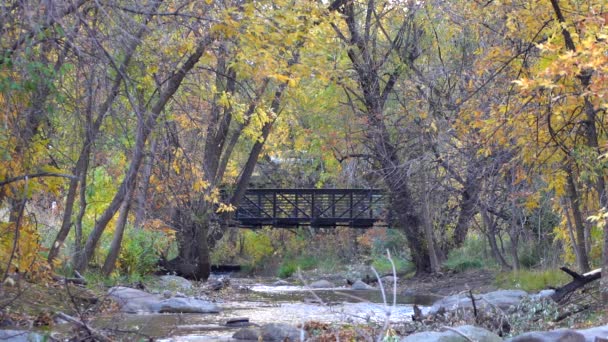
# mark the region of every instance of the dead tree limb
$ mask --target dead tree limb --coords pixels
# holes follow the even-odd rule
[[[551,297],[554,301],[558,303],[562,301],[570,294],[580,288],[593,281],[601,278],[601,269],[596,269],[586,273],[582,274],[573,271],[566,267],[561,267],[560,269],[571,276],[573,280],[567,284],[561,287],[556,289],[554,294]]]

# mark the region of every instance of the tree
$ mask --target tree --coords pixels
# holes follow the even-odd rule
[[[364,143],[374,157],[378,173],[382,176],[390,195],[390,209],[394,216],[391,224],[405,232],[417,273],[424,273],[430,271],[430,263],[427,244],[424,237],[422,218],[416,207],[411,185],[403,170],[403,158],[388,127],[389,122],[387,108],[398,79],[403,75],[406,65],[413,63],[419,56],[419,41],[421,32],[415,20],[417,5],[411,5],[405,8],[392,4],[369,1],[363,4],[355,2],[345,2],[335,3],[334,7],[343,16],[344,24],[334,24],[334,29],[344,45],[354,73],[356,83],[343,85],[351,109],[361,120],[365,126]]]

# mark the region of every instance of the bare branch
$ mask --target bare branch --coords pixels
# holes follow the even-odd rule
[[[40,172],[38,173],[22,175],[6,179],[7,180],[0,181],[0,186],[4,186],[11,183],[27,179],[35,178],[48,177],[58,177],[72,179],[77,179],[78,177],[74,175],[50,172]]]

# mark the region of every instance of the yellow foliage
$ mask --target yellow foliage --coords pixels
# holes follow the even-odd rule
[[[36,281],[46,279],[50,276],[50,268],[45,258],[40,253],[44,251],[40,243],[40,237],[35,227],[35,222],[31,222],[28,217],[24,217],[19,227],[16,231],[14,222],[8,223],[4,222],[0,224],[0,271],[3,273],[10,260],[9,272],[13,272],[17,270],[21,273],[26,275],[30,280]]]

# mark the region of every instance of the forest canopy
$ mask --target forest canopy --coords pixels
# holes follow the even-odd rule
[[[152,272],[159,263],[200,280],[209,277],[211,259],[236,253],[237,236],[259,247],[248,252],[255,259],[278,247],[256,234],[236,231],[229,224],[247,188],[382,188],[388,196],[386,225],[404,236],[390,247],[403,252],[418,273],[438,272],[447,258],[473,236],[486,241],[497,265],[509,269],[531,266],[521,248],[556,249],[561,263],[574,265],[582,272],[608,264],[606,169],[608,74],[608,11],[604,0],[484,1],[236,1],[138,0],[5,1],[0,8],[0,269],[4,281],[12,271],[26,272],[31,279],[42,278],[64,266],[82,272],[93,267],[108,275],[127,271],[137,262],[142,272]],[[374,232],[345,237],[373,249]],[[608,281],[603,280],[602,294],[608,297]],[[545,262],[547,258],[538,256],[532,264]]]

